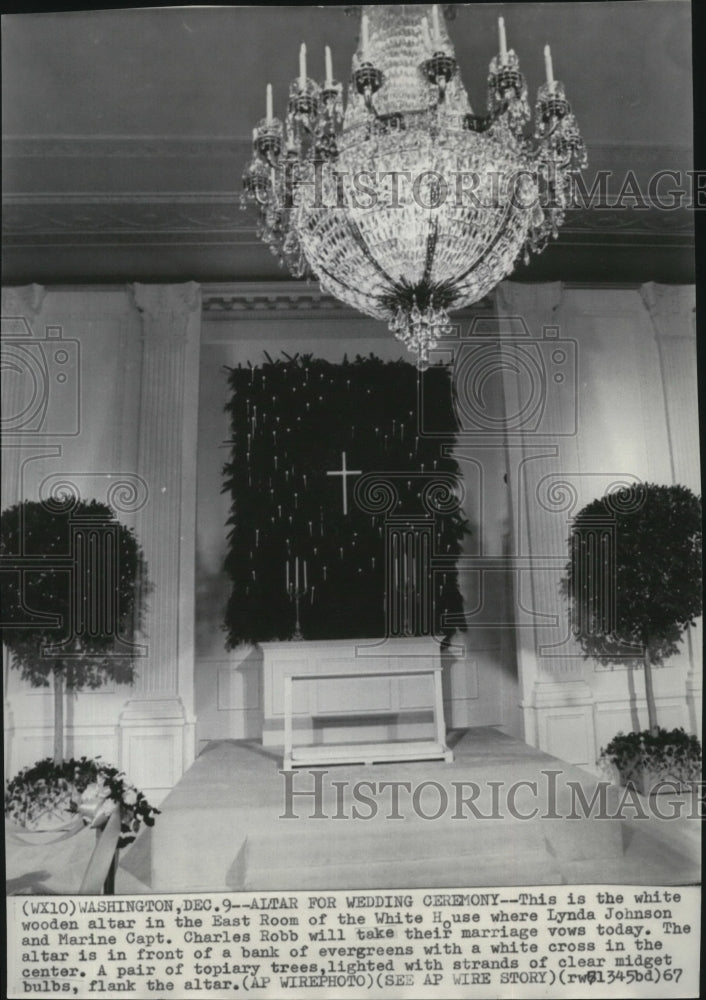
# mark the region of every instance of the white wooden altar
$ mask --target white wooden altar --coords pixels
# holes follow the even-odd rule
[[[283,746],[285,767],[323,764],[420,759],[451,760],[453,756],[446,743],[441,678],[442,667],[438,643],[428,639],[392,639],[388,640],[348,640],[263,643],[263,746]]]

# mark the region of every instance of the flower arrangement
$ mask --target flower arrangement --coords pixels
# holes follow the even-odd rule
[[[697,737],[689,734],[681,727],[669,731],[660,727],[655,735],[650,730],[617,734],[601,751],[601,759],[615,766],[619,772],[624,785],[637,785],[639,789],[650,791],[650,781],[654,787],[660,783],[682,786],[698,780],[701,774],[701,746]]]
[[[22,770],[8,783],[5,793],[5,815],[27,830],[34,830],[65,827],[73,818],[93,827],[101,827],[115,808],[121,809],[121,832],[118,847],[125,847],[134,840],[143,822],[150,827],[159,811],[148,802],[144,794],[127,781],[124,774],[101,760],[101,758],[69,759],[58,765],[51,757],[45,758]]]

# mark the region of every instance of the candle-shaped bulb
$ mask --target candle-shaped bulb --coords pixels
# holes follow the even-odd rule
[[[369,28],[368,15],[363,12],[361,20],[361,56],[363,62],[369,62]]]
[[[303,581],[304,591],[308,590],[307,579],[307,563],[305,559],[303,562],[303,577],[304,577]]]
[[[435,46],[439,46],[441,37],[440,32],[438,5],[434,4],[432,7],[432,39]]]
[[[299,84],[301,90],[305,89],[307,73],[306,68],[306,44],[302,43],[300,47],[299,60]]]
[[[289,560],[287,560],[286,565],[286,589],[288,593],[290,589],[290,573]]]
[[[325,48],[325,87],[330,88],[333,82],[332,59],[331,50],[328,44]]]
[[[266,118],[268,122],[271,122],[273,118],[273,109],[272,86],[269,82],[266,88]]]
[[[505,63],[507,59],[507,44],[504,17],[500,16],[498,20],[499,40],[501,63]]]
[[[298,590],[299,588],[299,558],[297,555],[295,558],[295,589]]]
[[[550,46],[547,44],[544,48],[544,55],[546,78],[546,82],[551,85],[554,81],[553,68]]]

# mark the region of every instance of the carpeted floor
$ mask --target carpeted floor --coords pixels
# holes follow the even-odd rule
[[[185,891],[448,887],[500,885],[599,884],[689,884],[700,879],[700,829],[692,800],[679,796],[683,816],[677,820],[660,819],[647,801],[611,786],[599,789],[596,777],[488,727],[449,733],[454,762],[408,762],[302,769],[282,775],[280,752],[253,741],[217,741],[208,745],[163,803],[154,830],[144,831],[122,858],[115,887],[118,893]],[[674,795],[660,796],[658,809],[665,816],[675,811]]]

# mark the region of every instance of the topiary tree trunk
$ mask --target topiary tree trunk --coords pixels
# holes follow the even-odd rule
[[[55,764],[62,765],[64,756],[64,679],[61,661],[57,661],[52,669],[53,678],[54,716],[53,755]]]
[[[645,685],[645,690],[648,718],[648,727],[651,735],[656,736],[658,732],[657,713],[653,686],[652,667],[649,643],[646,643],[643,647],[643,658]]]

